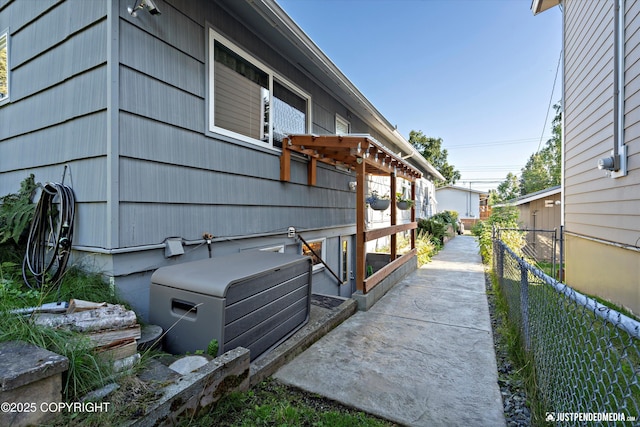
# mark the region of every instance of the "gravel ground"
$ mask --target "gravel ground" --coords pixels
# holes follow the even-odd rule
[[[527,403],[527,398],[524,386],[522,381],[517,374],[517,370],[510,359],[505,338],[500,332],[500,327],[502,324],[502,319],[496,314],[495,299],[492,293],[492,284],[489,276],[487,273],[485,277],[490,314],[493,332],[498,374],[498,381],[502,396],[506,422],[508,427],[531,426],[531,413]]]

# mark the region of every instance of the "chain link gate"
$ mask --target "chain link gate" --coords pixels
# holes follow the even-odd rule
[[[508,316],[510,321],[518,325],[526,351],[533,361],[536,385],[546,414],[546,421],[560,425],[610,425],[640,426],[640,323],[590,298],[555,280],[517,255],[500,240],[495,239],[493,245],[493,270],[498,278],[499,285],[508,303]]]

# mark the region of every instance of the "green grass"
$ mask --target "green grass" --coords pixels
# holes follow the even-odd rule
[[[81,335],[76,333],[44,327],[37,325],[30,316],[17,316],[5,310],[0,310],[0,342],[11,341],[22,341],[30,343],[64,356],[69,359],[69,369],[63,380],[63,395],[68,400],[73,400],[92,390],[97,387],[104,385],[105,381],[112,373],[109,365],[100,359],[91,351],[88,340]]]
[[[517,265],[511,266],[505,255],[505,277],[499,282],[494,276],[493,281],[500,302],[499,307],[508,320],[507,335],[510,341],[510,354],[522,370],[529,397],[532,401],[532,425],[545,425],[544,418],[546,412],[623,412],[635,417],[640,397],[637,368],[640,364],[640,342],[594,314],[592,310],[583,307],[551,288],[529,271],[528,302],[529,351],[525,351],[524,330],[520,290],[520,271]]]
[[[506,345],[509,358],[512,362],[517,372],[517,377],[521,380],[524,385],[527,397],[527,404],[531,411],[531,421],[533,426],[542,425],[546,425],[541,422],[544,418],[544,408],[539,396],[535,369],[535,364],[532,355],[525,351],[522,333],[518,324],[514,322],[510,315],[510,307],[508,297],[505,292],[505,288],[500,286],[498,279],[495,273],[491,271],[490,276],[492,285],[492,289],[490,293],[493,297],[495,302],[496,314],[498,321],[497,334],[499,338]]]
[[[359,426],[372,427],[392,426],[396,424],[369,415],[316,395],[307,393],[281,384],[271,379],[267,379],[248,392],[240,393],[232,393],[224,397],[212,408],[196,417],[188,419],[182,419],[179,426],[183,427],[192,426],[213,425],[223,427],[281,426],[354,427]]]
[[[21,266],[13,261],[0,261],[0,342],[19,340],[33,344],[69,358],[69,369],[63,380],[63,394],[65,399],[73,400],[98,387],[102,386],[113,374],[110,364],[96,357],[87,338],[78,333],[39,326],[30,315],[21,316],[11,313],[13,309],[39,306],[45,303],[61,301],[68,302],[70,298],[81,299],[98,302],[116,303],[120,302],[99,274],[92,274],[73,268],[66,271],[60,287],[44,287],[38,290],[32,289],[23,284],[20,271]]]

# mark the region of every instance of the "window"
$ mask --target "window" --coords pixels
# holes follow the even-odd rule
[[[319,239],[321,240],[308,241],[308,246],[305,244],[302,245],[302,254],[311,257],[314,271],[319,269],[323,267],[323,263],[319,260],[325,258],[325,252],[324,245],[325,239]]]
[[[349,134],[350,132],[350,124],[347,120],[343,118],[338,115],[336,115],[336,124],[335,122],[336,130],[335,134]]]
[[[209,131],[233,137],[251,143],[267,147],[281,147],[283,138],[289,134],[308,134],[310,97],[260,62],[244,52],[222,36],[210,30],[210,87]]]
[[[5,100],[9,98],[9,64],[8,57],[9,59],[8,44],[8,32],[4,32],[6,33],[0,34],[0,102]]]
[[[349,278],[348,276],[349,266],[349,257],[348,242],[345,238],[343,241],[342,239],[341,256],[341,272],[342,276],[341,279],[343,283],[347,282]]]
[[[294,92],[283,85],[275,81],[273,85],[273,144],[281,149],[283,138],[290,134],[302,134],[307,133],[306,118],[307,104],[307,100],[298,95]]]

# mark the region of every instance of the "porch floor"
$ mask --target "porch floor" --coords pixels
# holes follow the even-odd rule
[[[404,425],[419,426],[449,426],[453,425],[504,426],[505,420],[498,379],[489,312],[485,289],[484,271],[474,237],[460,236],[452,240],[430,263],[410,274],[395,286],[369,310],[356,313],[276,372],[274,377],[280,381],[329,398]]]

